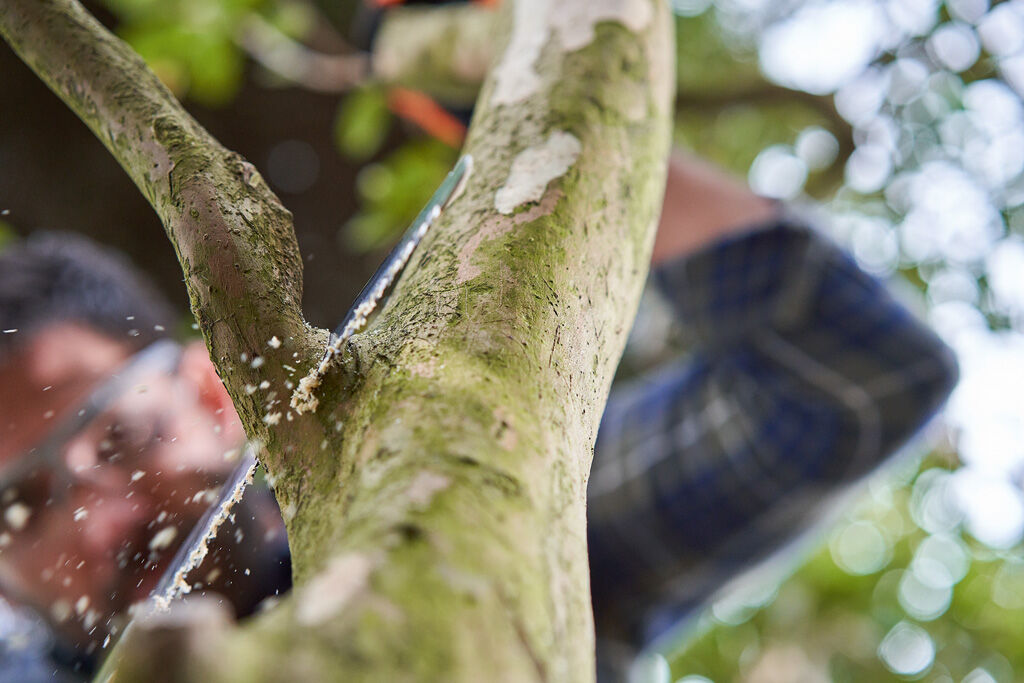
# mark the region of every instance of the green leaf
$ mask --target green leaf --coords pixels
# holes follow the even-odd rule
[[[387,108],[385,89],[378,87],[363,87],[349,94],[341,103],[334,123],[334,138],[339,151],[345,156],[354,160],[366,160],[378,152],[389,131],[392,117]]]
[[[362,201],[361,209],[343,228],[339,237],[346,248],[356,252],[364,252],[385,246],[396,239],[420,211],[456,161],[457,152],[439,141],[427,139],[408,142],[380,162],[368,165],[361,170],[357,182],[357,190]]]
[[[11,224],[0,218],[0,250],[3,250],[6,246],[18,240],[18,236]]]

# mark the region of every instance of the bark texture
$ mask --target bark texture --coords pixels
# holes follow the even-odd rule
[[[68,0],[6,0],[0,11],[0,32],[109,145],[163,218],[183,264],[207,342],[251,436],[265,443],[264,459],[288,525],[297,588],[274,608],[236,627],[193,605],[138,626],[123,640],[103,675],[117,681],[589,681],[595,677],[585,531],[586,480],[599,418],[639,298],[662,197],[674,79],[670,15],[664,0],[522,0],[503,9],[504,41],[497,64],[481,90],[465,149],[476,161],[467,186],[428,233],[383,311],[350,345],[318,391],[320,408],[314,415],[294,416],[285,410],[290,387],[317,360],[325,335],[306,328],[297,311],[300,271],[288,217],[253,170],[198,129],[137,59]],[[265,345],[273,334],[286,342],[278,350]],[[266,379],[270,389],[247,392]]]

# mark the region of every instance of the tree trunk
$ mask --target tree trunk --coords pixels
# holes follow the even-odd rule
[[[192,121],[125,45],[105,32],[71,0],[6,0],[0,8],[0,32],[61,97],[98,133],[160,213],[184,266],[194,312],[250,437],[263,443],[262,459],[285,515],[295,574],[295,590],[272,609],[236,627],[195,603],[139,625],[121,642],[105,671],[118,681],[589,681],[595,677],[586,548],[585,490],[597,425],[643,284],[664,187],[674,75],[670,17],[664,0],[525,0],[505,6],[505,42],[478,99],[465,150],[476,162],[465,189],[428,233],[383,311],[351,344],[317,391],[318,411],[298,416],[286,408],[291,388],[319,358],[327,333],[305,327],[298,312],[300,269],[289,217],[252,168],[222,148]],[[274,334],[285,342],[279,349],[266,345]],[[248,392],[266,379],[271,388]]]

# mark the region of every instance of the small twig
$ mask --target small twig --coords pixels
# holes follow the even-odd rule
[[[257,14],[251,12],[241,23],[236,38],[236,43],[257,62],[269,71],[294,84],[313,91],[327,93],[340,93],[345,92],[365,81],[369,73],[370,62],[368,54],[361,52],[333,55],[317,52],[290,38]]]

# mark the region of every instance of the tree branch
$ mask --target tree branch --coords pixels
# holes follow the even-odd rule
[[[296,85],[315,92],[332,93],[343,93],[357,86],[367,78],[369,71],[369,56],[359,52],[351,52],[347,54],[324,54],[311,49],[287,36],[256,13],[249,13],[241,23],[236,41],[254,60],[276,75]]]
[[[302,265],[289,214],[250,163],[224,148],[196,123],[132,50],[106,30],[74,0],[5,0],[0,6],[0,33],[19,55],[92,130],[122,166],[158,214],[182,264],[192,308],[214,360],[251,437],[266,441],[273,439],[263,421],[265,410],[244,387],[259,384],[269,373],[284,376],[280,368],[254,369],[251,359],[266,350],[266,342],[275,335],[304,352],[314,343],[301,317]]]
[[[285,399],[291,352],[298,378],[318,360],[323,347],[297,316],[299,264],[286,214],[256,175],[197,128],[135,57],[67,0],[9,0],[0,15],[3,31],[25,57],[105,140],[163,217],[186,271],[196,313],[251,433],[265,439],[270,474],[287,526],[297,587],[276,607],[236,629],[192,611],[138,626],[119,645],[102,680],[294,681],[593,681],[594,649],[586,548],[585,493],[592,449],[603,405],[640,296],[663,196],[675,78],[670,14],[665,0],[525,0],[505,4],[505,39],[497,66],[482,87],[465,147],[477,162],[463,192],[435,222],[376,321],[352,342],[318,388],[319,410],[287,421],[259,419]],[[286,346],[270,353],[265,342],[278,325]],[[265,378],[277,398],[239,384]],[[268,356],[260,365],[236,360],[241,352]]]
[[[439,8],[399,7],[388,11],[373,44],[372,78],[384,83],[409,86],[428,93],[450,104],[468,105],[476,95],[480,83],[496,49],[495,32],[498,16],[492,9],[468,3]],[[813,174],[808,183],[808,191],[817,197],[828,196],[842,184],[846,162],[854,150],[853,127],[837,112],[833,97],[794,90],[769,82],[759,75],[751,83],[714,90],[688,90],[678,92],[675,102],[676,116],[692,112],[708,115],[736,105],[786,105],[795,103],[815,112],[825,120],[839,143],[838,153],[829,167]]]

